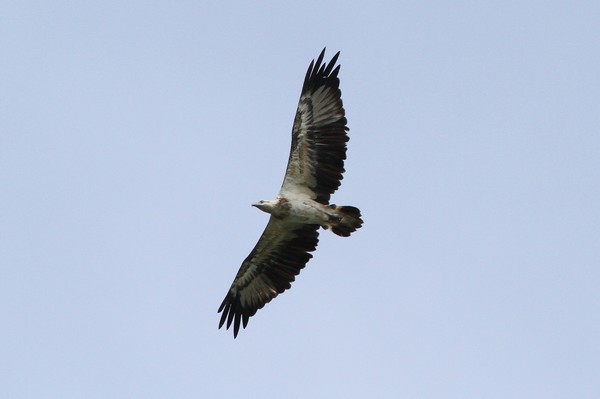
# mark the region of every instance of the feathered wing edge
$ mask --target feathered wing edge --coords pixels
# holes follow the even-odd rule
[[[270,221],[258,242],[250,254],[243,262],[235,278],[231,287],[219,308],[217,312],[222,313],[219,324],[220,329],[225,323],[228,330],[233,322],[233,333],[236,338],[240,327],[246,328],[249,319],[268,302],[291,287],[291,283],[312,257],[311,252],[315,250],[318,243],[318,233],[319,225],[303,225],[289,226],[272,216]]]
[[[310,64],[305,77],[292,131],[292,141],[286,174],[281,191],[297,191],[306,189],[311,193],[311,197],[323,204],[328,204],[330,197],[340,186],[344,171],[344,161],[346,157],[346,143],[350,140],[347,134],[348,128],[340,92],[338,75],[341,65],[335,66],[339,56],[340,52],[336,53],[329,63],[323,63],[325,48],[316,60]]]

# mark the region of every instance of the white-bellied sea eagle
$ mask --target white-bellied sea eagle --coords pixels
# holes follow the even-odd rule
[[[310,63],[304,82],[292,130],[291,150],[284,180],[278,195],[274,200],[257,202],[254,206],[271,215],[268,224],[255,247],[243,262],[227,294],[217,312],[222,312],[219,324],[219,329],[226,323],[227,329],[233,324],[233,334],[236,338],[241,325],[246,328],[249,318],[279,294],[290,288],[293,281],[312,256],[310,252],[316,249],[320,227],[327,229],[340,236],[347,237],[362,225],[361,213],[358,208],[351,206],[337,206],[329,203],[331,194],[340,187],[346,156],[347,129],[338,76],[340,65],[334,68],[339,52],[328,63],[323,63],[325,48],[316,61]]]

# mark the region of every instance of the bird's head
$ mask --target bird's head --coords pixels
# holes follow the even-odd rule
[[[257,203],[252,204],[252,206],[256,207],[261,210],[267,213],[272,213],[274,209],[277,204],[277,201],[274,201],[262,200]]]

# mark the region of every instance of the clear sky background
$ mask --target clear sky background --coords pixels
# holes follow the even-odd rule
[[[10,398],[600,398],[600,1],[373,1],[235,1],[223,2],[91,1],[1,1],[0,5],[0,397]],[[328,58],[341,49],[341,91],[351,131],[345,179],[332,201],[362,208],[365,226],[347,240],[323,231],[316,255],[289,290],[260,311],[234,341],[231,331],[218,330],[217,310],[242,261],[255,244],[269,217],[249,204],[277,195],[287,161],[292,123],[306,68],[326,45]]]

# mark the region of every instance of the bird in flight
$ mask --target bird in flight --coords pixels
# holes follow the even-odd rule
[[[342,102],[338,74],[341,66],[335,67],[340,52],[336,53],[329,63],[323,63],[325,48],[316,60],[310,63],[304,81],[293,125],[290,155],[283,183],[275,200],[262,200],[252,205],[271,215],[268,223],[257,244],[242,264],[218,311],[221,315],[219,329],[225,324],[228,330],[233,322],[233,333],[235,339],[241,326],[246,327],[250,317],[279,294],[290,288],[291,284],[312,256],[311,252],[316,249],[320,227],[331,231],[337,235],[346,237],[362,226],[361,214],[358,208],[351,206],[337,206],[329,203],[331,194],[337,190],[343,177],[348,127]]]

